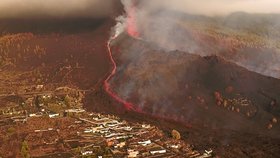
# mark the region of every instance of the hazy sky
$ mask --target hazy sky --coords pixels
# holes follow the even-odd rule
[[[43,15],[63,17],[66,16],[88,16],[92,17],[99,16],[105,16],[112,12],[114,5],[115,0],[0,0],[0,17],[6,17],[29,16],[41,16]]]
[[[163,6],[169,8],[195,14],[202,14],[213,15],[228,14],[234,12],[240,11],[254,13],[280,13],[280,0],[151,0],[147,3],[151,3],[151,5],[159,5],[159,7]]]
[[[0,0],[0,17],[35,16],[43,15],[58,16],[106,16],[111,12],[114,7],[114,4],[119,0]],[[263,13],[280,13],[280,0],[148,0],[152,7],[158,6],[162,7],[163,6],[172,9],[174,9],[185,12],[203,14],[211,15],[222,14],[227,14],[231,12],[240,11],[254,12]]]

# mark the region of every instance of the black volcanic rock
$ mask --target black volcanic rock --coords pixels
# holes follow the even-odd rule
[[[223,128],[246,132],[259,133],[269,133],[278,136],[280,129],[279,123],[275,125],[272,130],[267,130],[267,125],[273,117],[279,117],[280,111],[279,105],[280,99],[280,80],[255,73],[219,57],[215,56],[202,57],[179,51],[167,52],[160,50],[142,41],[124,37],[114,44],[115,57],[117,61],[118,69],[117,73],[113,80],[111,81],[115,91],[123,98],[132,102],[139,108],[148,113],[178,120],[211,127],[216,128]],[[216,92],[220,93],[226,102],[240,102],[234,104],[238,104],[241,112],[237,112],[237,106],[233,111],[232,106],[227,105],[226,107],[216,105],[214,94]],[[227,92],[227,87],[232,87],[232,92]],[[243,98],[243,102],[248,101],[248,105],[241,103]],[[277,103],[271,107],[271,102]]]

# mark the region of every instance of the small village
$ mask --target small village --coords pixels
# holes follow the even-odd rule
[[[29,96],[22,101],[19,105],[10,106],[0,109],[0,119],[1,131],[3,139],[8,141],[10,137],[16,136],[18,141],[21,156],[42,157],[96,157],[100,158],[107,157],[126,157],[130,158],[137,157],[179,157],[202,158],[213,157],[212,149],[207,149],[203,152],[196,151],[192,145],[188,144],[180,139],[180,134],[177,130],[170,131],[170,135],[164,134],[161,130],[154,126],[144,123],[130,123],[116,116],[97,113],[91,113],[82,108],[82,93],[69,88],[60,88],[58,93],[46,93],[42,92],[40,95]],[[0,144],[2,147],[5,144]]]

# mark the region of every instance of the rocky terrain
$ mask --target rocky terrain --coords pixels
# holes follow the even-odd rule
[[[185,121],[204,122],[205,125],[231,128],[236,130],[240,128],[248,132],[250,128],[254,131],[259,131],[266,130],[266,126],[273,117],[278,117],[279,113],[279,107],[278,102],[279,80],[261,75],[247,70],[237,65],[217,56],[212,56],[202,57],[178,51],[169,52],[159,51],[143,41],[139,41],[129,38],[123,38],[123,41],[118,41],[120,45],[116,44],[116,57],[119,65],[120,65],[118,73],[112,82],[116,90],[122,97],[132,102],[144,111],[154,114]],[[247,127],[254,122],[259,128],[258,130]],[[247,120],[248,122],[243,129],[242,124]],[[126,49],[128,45],[132,46],[133,49]],[[214,116],[213,112],[218,112]],[[227,113],[226,117],[222,114]],[[276,124],[276,128],[280,128]],[[213,117],[213,120],[208,118]]]
[[[134,39],[124,34],[116,40],[111,43],[113,54],[117,64],[117,73],[110,82],[113,89],[120,97],[134,103],[142,112],[127,111],[117,102],[103,91],[103,82],[110,72],[111,66],[106,45],[109,37],[111,28],[114,24],[113,20],[109,19],[94,20],[84,19],[84,21],[68,20],[61,22],[51,20],[50,24],[40,21],[28,21],[19,27],[18,24],[23,22],[18,20],[0,22],[1,26],[0,49],[0,87],[1,107],[11,106],[21,103],[24,94],[31,93],[43,85],[45,91],[51,91],[59,87],[66,86],[87,91],[83,102],[86,109],[90,111],[115,114],[132,122],[145,122],[150,123],[161,129],[167,134],[173,129],[177,129],[182,134],[182,139],[194,145],[197,150],[213,148],[217,157],[278,157],[280,146],[279,134],[280,128],[279,122],[280,80],[276,78],[270,77],[248,70],[237,63],[233,63],[228,59],[234,56],[222,56],[217,54],[202,56],[184,51],[165,51],[142,39]],[[204,31],[199,33],[190,31],[190,36],[195,37],[202,44],[207,43],[200,50],[206,51],[210,47],[210,52],[222,47],[219,51],[237,55],[238,59],[244,50],[249,56],[251,51],[271,49],[274,55],[276,49],[262,47],[260,48],[248,46],[248,42],[237,41],[236,46],[231,42],[225,44],[230,35],[218,37],[216,33]],[[212,44],[222,42],[216,47],[211,47]],[[232,46],[239,49],[230,51]],[[15,144],[20,150],[20,143]],[[184,23],[183,27],[191,27]]]

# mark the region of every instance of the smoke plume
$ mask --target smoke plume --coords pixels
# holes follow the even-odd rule
[[[188,110],[184,116],[170,116],[170,117],[183,120],[190,119],[193,112],[188,106],[191,106],[192,101],[188,105],[179,101],[189,95],[190,100],[199,100],[202,102],[206,101],[200,97],[201,93],[197,92],[199,90],[211,95],[217,86],[232,80],[222,78],[224,69],[212,71],[209,70],[208,65],[198,59],[199,56],[218,56],[247,69],[268,76],[280,78],[280,47],[279,42],[280,38],[280,17],[279,19],[280,8],[276,7],[280,2],[273,0],[238,0],[234,1],[226,0],[201,0],[197,1],[185,0],[122,0],[125,11],[125,15],[118,17],[113,40],[124,31],[136,40],[124,40],[120,47],[122,51],[118,56],[118,63],[115,77],[110,81],[120,98],[133,102],[137,107],[156,114],[169,117],[168,115],[180,113],[173,106],[183,104],[182,107]],[[208,70],[211,71],[205,74],[199,72],[209,71]],[[212,79],[209,76],[216,73]],[[209,60],[216,60],[210,57]],[[199,96],[193,99],[192,96]]]
[[[280,58],[279,51],[280,45],[276,43],[280,40],[280,15],[280,7],[279,9],[280,2],[276,0],[238,0],[234,1],[226,0],[201,0],[197,1],[187,0],[176,0],[172,1],[166,0],[122,0],[126,13],[126,21],[123,26],[127,28],[127,32],[132,36],[139,36],[146,41],[155,45],[162,50],[167,51],[179,50],[193,54],[198,54],[202,56],[214,55],[218,55],[250,70],[269,76],[280,78],[280,63],[279,65]],[[233,36],[230,34],[232,30],[243,34],[248,34],[247,44],[252,46],[259,45],[265,45],[266,50],[260,49],[239,50],[244,54],[238,53],[238,55],[233,56],[223,52],[225,48],[214,43],[211,45],[198,42],[193,33],[194,24],[198,24],[199,29],[205,32],[212,29],[211,27],[215,27],[217,33],[224,32],[228,33],[228,36]],[[253,43],[257,41],[260,43]],[[250,54],[255,53],[254,55]]]

